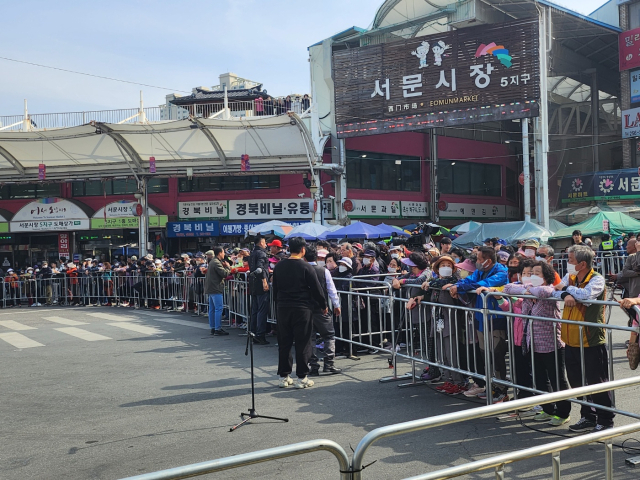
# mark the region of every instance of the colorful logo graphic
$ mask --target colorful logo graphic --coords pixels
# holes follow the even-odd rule
[[[512,65],[512,58],[509,54],[509,50],[502,45],[496,45],[495,42],[491,42],[489,45],[481,44],[478,48],[475,54],[476,58],[490,54],[497,58],[505,67],[510,68]]]
[[[577,178],[573,180],[571,186],[573,191],[578,192],[582,190],[583,186],[583,181],[579,178]]]
[[[608,179],[602,179],[599,184],[599,187],[602,192],[606,194],[610,193],[613,190],[614,186],[614,182],[610,179],[606,178]]]

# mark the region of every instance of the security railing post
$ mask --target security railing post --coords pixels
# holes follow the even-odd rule
[[[504,475],[504,465],[500,465],[495,468],[495,476],[496,480],[504,480],[505,476]]]
[[[483,309],[482,313],[483,317],[483,323],[485,355],[485,371],[486,383],[485,388],[487,405],[491,405],[493,402],[492,381],[491,383],[492,375],[492,363],[491,358],[492,358],[490,346],[492,343],[491,332],[489,328],[488,301],[488,297],[482,293]]]
[[[607,439],[605,442],[605,464],[606,480],[613,480],[613,448],[612,439]]]
[[[561,476],[560,452],[558,451],[559,452],[554,452],[552,455],[552,468],[553,480],[560,480]]]

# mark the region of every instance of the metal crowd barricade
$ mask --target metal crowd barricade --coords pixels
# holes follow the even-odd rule
[[[628,256],[626,252],[618,251],[612,251],[610,252],[596,252],[594,259],[593,266],[594,269],[603,275],[607,276],[611,274],[616,274],[621,272]],[[568,253],[556,253],[551,264],[561,277],[564,277],[567,273],[567,267]]]
[[[232,279],[226,281],[225,286],[224,305],[227,311],[229,320],[229,326],[240,326],[243,324],[248,325],[250,318],[250,295],[248,279],[248,272],[242,272],[234,275]]]
[[[541,322],[552,323],[555,331],[558,325],[577,325],[580,338],[580,355],[582,386],[586,385],[585,364],[585,349],[583,333],[586,328],[598,328],[604,330],[608,355],[608,374],[609,380],[614,380],[614,360],[612,335],[614,331],[621,331],[640,334],[640,327],[630,327],[577,321],[527,315],[499,310],[491,310],[487,307],[489,297],[506,297],[558,302],[562,300],[551,298],[543,299],[527,295],[506,295],[501,292],[484,292],[483,297],[483,312],[485,331],[485,349],[489,346],[488,338],[492,337],[493,321],[487,321],[490,316],[503,316],[509,319],[521,318],[529,324],[531,343],[530,349],[533,388],[521,385],[518,381],[513,362],[515,356],[514,349],[513,321],[506,321],[509,332],[507,344],[511,366],[511,380],[499,379],[493,375],[493,357],[487,349],[485,358],[487,377],[494,384],[513,388],[516,393],[518,389],[529,391],[533,393],[547,393],[537,387],[535,380],[535,348],[536,340],[533,329],[533,322]],[[601,410],[607,410],[640,419],[640,416],[615,409],[615,396],[613,396],[613,408],[598,406]],[[621,307],[617,302],[590,300],[584,303],[615,307]],[[557,342],[554,336],[554,354],[556,370],[559,371],[558,348]],[[487,381],[487,402],[491,403],[492,394],[489,381]],[[559,378],[557,378],[556,389],[560,390]],[[634,309],[637,316],[640,312],[637,305]],[[591,403],[578,401],[576,402],[591,406]]]
[[[381,439],[474,420],[532,407],[540,403],[549,403],[627,387],[640,386],[640,376],[624,379],[557,392],[486,406],[380,427],[373,430],[363,437],[354,450],[351,461],[342,447],[331,440],[315,440],[247,453],[196,464],[189,465],[128,477],[121,480],[175,480],[194,477],[273,460],[322,450],[329,451],[337,458],[339,466],[336,476],[343,480],[359,480],[369,476],[364,467],[364,456],[371,446]],[[560,451],[579,445],[605,440],[605,468],[607,480],[612,480],[612,445],[609,439],[640,430],[640,422],[633,424],[514,452],[414,477],[411,479],[439,479],[450,478],[496,466],[496,479],[504,478],[504,464],[545,454],[552,454],[553,480],[560,478]]]

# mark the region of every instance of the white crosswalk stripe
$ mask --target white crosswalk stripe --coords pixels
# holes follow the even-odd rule
[[[94,317],[105,319],[113,321],[125,321],[136,320],[136,317],[131,317],[120,315],[116,315],[101,313],[89,313],[86,315]]]
[[[86,325],[87,323],[56,316],[52,316],[50,317],[41,317],[45,320],[47,320],[54,323],[71,326]]]
[[[6,333],[0,333],[0,339],[18,348],[23,349],[37,347],[46,346],[25,336],[19,333],[15,332],[8,332]]]
[[[21,324],[18,322],[11,320],[6,320],[4,321],[0,321],[0,326],[2,326],[9,329],[18,331],[27,330],[33,330],[37,328]]]
[[[111,340],[111,338],[106,336],[84,330],[79,328],[73,327],[67,327],[63,328],[55,328],[55,330],[87,341]]]
[[[193,327],[206,330],[211,330],[208,324],[184,320],[166,318],[162,318],[157,316],[151,316],[152,319],[161,322],[173,324]]]
[[[150,327],[129,322],[119,322],[117,323],[111,323],[107,324],[107,325],[133,331],[140,333],[151,335],[163,334],[168,332],[166,332],[153,327]]]

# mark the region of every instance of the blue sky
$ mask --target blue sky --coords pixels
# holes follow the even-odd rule
[[[30,113],[41,113],[137,107],[141,88],[148,107],[164,103],[165,95],[175,90],[190,91],[193,86],[212,86],[218,84],[218,74],[230,71],[249,79],[262,82],[271,95],[309,92],[308,46],[350,26],[368,27],[383,0],[214,0],[194,2],[155,0],[114,0],[107,2],[23,0],[19,2],[2,2],[3,25],[0,37],[0,56],[169,88],[159,89],[137,86],[0,60],[0,115],[21,114],[25,97],[28,101]],[[565,0],[558,3],[588,14],[604,2],[589,0]]]

